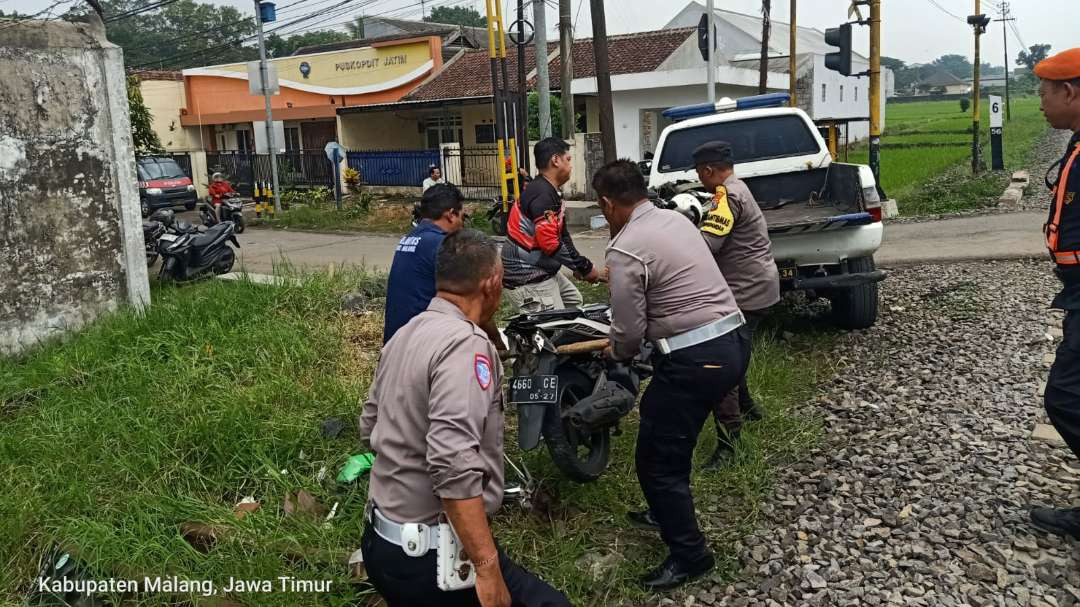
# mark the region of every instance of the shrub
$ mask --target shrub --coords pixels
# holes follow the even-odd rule
[[[962,113],[963,112],[967,112],[970,107],[970,99],[964,97],[959,100]]]

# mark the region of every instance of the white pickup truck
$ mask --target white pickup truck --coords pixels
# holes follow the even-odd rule
[[[736,175],[746,183],[764,212],[783,291],[802,290],[830,299],[834,323],[849,330],[869,327],[876,322],[878,309],[878,284],[886,274],[876,269],[873,256],[882,243],[883,229],[880,199],[874,176],[869,166],[834,162],[826,145],[810,118],[800,108],[768,107],[757,109],[737,109],[744,104],[725,99],[715,105],[673,108],[668,115],[686,119],[666,127],[660,136],[649,176],[649,186],[660,198],[669,199],[683,192],[692,192],[708,203],[712,196],[703,192],[690,154],[701,144],[716,140],[730,142],[736,162]]]

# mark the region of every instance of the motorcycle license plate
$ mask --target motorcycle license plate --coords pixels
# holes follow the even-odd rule
[[[176,235],[170,234],[163,234],[160,238],[160,240],[168,242],[172,242],[176,241],[178,237]]]
[[[510,378],[508,383],[509,389],[509,404],[556,404],[558,400],[558,375],[537,375],[535,376],[518,376]]]

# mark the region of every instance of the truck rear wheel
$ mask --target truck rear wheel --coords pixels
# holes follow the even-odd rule
[[[878,315],[878,284],[874,282],[832,291],[828,296],[831,302],[832,322],[840,328],[851,330],[864,329],[874,325]],[[872,256],[848,259],[848,272],[853,273],[873,272],[876,268]]]

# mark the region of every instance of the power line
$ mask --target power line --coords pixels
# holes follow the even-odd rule
[[[966,24],[966,19],[963,18],[950,11],[937,2],[937,0],[926,0],[931,4],[943,12],[951,17],[960,21]]]
[[[70,4],[77,0],[56,0],[48,7],[37,13],[30,15],[15,18],[9,23],[3,23],[0,30],[13,27],[22,22],[30,20],[36,20],[46,15],[45,20],[49,20],[55,18],[52,13],[62,4]]]
[[[177,2],[179,0],[159,0],[159,1],[120,13],[112,15],[105,19],[105,23],[110,23],[148,12],[158,9]]]

